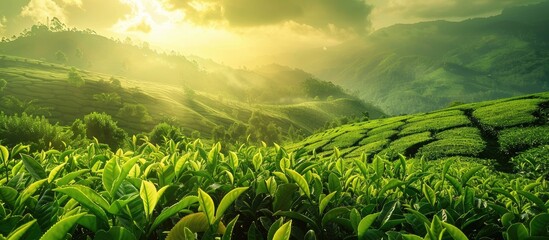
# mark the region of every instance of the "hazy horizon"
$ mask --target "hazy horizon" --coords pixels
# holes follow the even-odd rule
[[[285,64],[284,60],[276,59],[277,55],[287,55],[295,51],[310,48],[328,48],[370,33],[375,30],[399,23],[412,23],[434,20],[462,20],[475,17],[499,14],[506,7],[541,2],[541,0],[470,1],[432,0],[420,2],[369,0],[361,1],[353,0],[335,1],[327,0],[315,1],[309,0],[296,3],[286,0],[273,4],[268,1],[246,0],[232,0],[228,1],[210,0],[179,1],[175,0],[121,0],[117,1],[101,0],[9,0],[0,2],[0,36],[18,35],[21,31],[37,23],[43,23],[55,16],[68,26],[83,29],[90,28],[102,35],[121,39],[130,38],[137,42],[148,42],[152,48],[165,51],[173,50],[184,55],[193,55],[212,60],[235,67],[274,63]]]

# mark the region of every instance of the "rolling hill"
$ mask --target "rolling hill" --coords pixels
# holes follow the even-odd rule
[[[342,98],[315,101],[305,98],[298,103],[278,104],[270,104],[258,102],[245,102],[236,100],[217,94],[178,87],[172,85],[139,80],[120,76],[77,69],[72,69],[64,65],[23,58],[8,56],[0,56],[0,78],[8,82],[0,96],[2,97],[1,110],[9,114],[25,112],[37,115],[45,115],[52,121],[69,126],[74,120],[92,112],[105,112],[118,121],[119,125],[132,134],[150,131],[154,125],[160,122],[169,122],[182,127],[188,135],[195,130],[201,133],[203,137],[208,138],[216,126],[228,128],[234,123],[246,125],[253,114],[262,116],[266,122],[273,122],[284,133],[291,128],[301,130],[303,134],[308,134],[321,127],[328,121],[343,116],[358,116],[367,110],[372,118],[382,116],[382,112],[355,99],[349,98]],[[82,78],[84,82],[82,86],[71,84],[68,79],[70,72],[74,72]]]
[[[289,65],[299,67],[324,79],[328,79],[349,89],[357,89],[362,98],[377,105],[390,114],[413,113],[431,111],[445,107],[454,102],[474,102],[529,94],[549,90],[549,32],[546,27],[549,22],[549,1],[535,5],[505,9],[499,16],[466,20],[461,22],[436,21],[411,24],[400,24],[381,29],[363,38],[355,39],[334,47],[325,49],[307,50],[287,57]]]
[[[396,159],[400,153],[409,158],[423,158],[427,160],[441,160],[458,159],[484,163],[495,166],[499,170],[509,171],[516,166],[518,159],[523,159],[535,152],[547,154],[547,145],[549,145],[549,92],[530,95],[461,105],[432,112],[393,117],[346,125],[310,136],[301,142],[288,146],[288,150],[300,150],[310,153],[314,153],[320,156],[330,156],[336,151],[344,158],[350,159],[360,157],[363,153],[369,161],[376,155],[385,156],[389,159]],[[548,158],[540,157],[529,160],[544,162],[545,165]]]

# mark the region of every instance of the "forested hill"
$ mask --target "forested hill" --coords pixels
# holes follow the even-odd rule
[[[473,102],[515,96],[549,90],[549,13],[549,1],[535,5],[506,9],[500,15],[457,22],[437,21],[412,24],[401,24],[378,30],[369,36],[344,43],[336,47],[307,51],[299,54],[288,64],[302,68],[324,79],[329,79],[342,86],[360,91],[361,97],[379,106],[390,114],[412,113],[430,111],[447,106],[453,102]]]

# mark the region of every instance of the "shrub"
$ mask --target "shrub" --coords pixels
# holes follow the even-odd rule
[[[182,133],[180,128],[169,124],[167,123],[158,123],[152,130],[149,134],[149,138],[150,142],[157,144],[161,144],[162,143],[167,139],[171,139],[175,141],[179,141],[183,139],[185,137]]]
[[[125,103],[121,109],[119,109],[117,116],[126,120],[127,121],[134,121],[142,123],[144,123],[152,121],[152,117],[149,114],[147,109],[144,105],[140,104],[129,104]]]
[[[438,159],[443,157],[456,156],[454,155],[463,156],[469,156],[474,157],[479,155],[484,149],[486,145],[483,141],[478,139],[464,138],[457,138],[453,139],[444,139],[433,142],[421,147],[415,157],[420,157],[422,156],[429,160],[433,160]]]
[[[509,127],[519,125],[530,124],[538,119],[531,114],[537,111],[539,107],[538,105],[547,100],[543,99],[525,99],[501,103],[479,108],[473,112],[473,116],[479,119],[482,124],[494,127]]]
[[[511,159],[512,164],[515,171],[523,176],[531,178],[537,178],[544,175],[544,178],[549,179],[549,145],[545,145],[535,148],[533,148],[521,153],[515,157]]]
[[[501,150],[505,152],[510,152],[523,150],[523,149],[544,144],[549,144],[549,134],[547,134],[549,131],[549,126],[537,126],[539,127],[517,128],[513,128],[502,130],[499,134],[498,141],[500,145]]]
[[[44,117],[34,117],[23,112],[20,117],[17,114],[10,116],[0,113],[0,141],[2,145],[14,146],[20,143],[31,146],[32,149],[38,150],[42,150],[50,148],[63,149],[65,146],[64,142],[68,142],[70,134],[61,127],[57,125],[53,125]]]
[[[85,81],[77,71],[75,68],[71,68],[71,69],[68,74],[68,83],[77,87],[80,87],[84,85],[85,83]]]
[[[111,149],[117,149],[123,146],[124,140],[127,135],[125,131],[117,126],[117,123],[112,119],[110,115],[103,113],[94,112],[89,114],[84,117],[84,122],[86,126],[86,135],[89,139],[96,137],[100,142],[108,144]]]
[[[405,125],[399,135],[403,135],[421,132],[428,131],[428,130],[436,132],[454,127],[470,125],[471,123],[467,117],[463,115],[458,115],[454,116],[451,116],[435,118],[409,123]]]
[[[0,79],[0,93],[2,93],[7,85],[7,81],[4,79]]]

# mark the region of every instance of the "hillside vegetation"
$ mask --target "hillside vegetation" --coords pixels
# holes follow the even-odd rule
[[[273,147],[241,145],[229,152],[221,142],[206,146],[200,139],[169,137],[158,143],[145,135],[133,136],[122,146],[111,148],[94,140],[81,144],[68,141],[64,148],[37,151],[32,147],[20,144],[0,145],[0,239],[204,239],[266,239],[271,240],[308,239],[507,239],[545,239],[549,237],[548,131],[548,113],[549,92],[517,98],[463,105],[435,112],[375,120],[345,126],[314,135],[286,150],[278,145]],[[495,162],[506,165],[509,157],[520,174],[508,174],[505,166],[490,166]]]
[[[328,121],[345,116],[360,116],[367,111],[370,117],[375,118],[382,115],[381,111],[358,100],[346,97],[315,100],[309,97],[305,97],[297,103],[275,104],[268,104],[254,101],[244,102],[220,95],[188,88],[137,80],[120,76],[69,68],[63,65],[16,57],[0,56],[0,78],[5,80],[6,84],[1,93],[0,110],[8,114],[22,114],[44,115],[54,123],[58,122],[62,125],[70,125],[74,120],[92,112],[104,112],[112,116],[122,128],[133,134],[150,131],[158,122],[166,122],[184,128],[184,132],[189,135],[194,131],[198,131],[203,137],[212,138],[212,129],[219,127],[228,129],[235,124],[248,126],[253,115],[262,119],[261,124],[274,124],[276,133],[286,136],[290,129],[299,131],[299,135],[305,135],[323,127]],[[322,82],[310,79],[305,81],[312,83],[314,91],[323,90]],[[299,90],[306,89],[300,85]],[[293,98],[290,93],[287,98]]]
[[[390,114],[413,113],[431,111],[445,107],[454,102],[473,102],[517,96],[549,90],[549,32],[546,27],[549,23],[549,1],[535,5],[506,9],[498,16],[474,19],[458,22],[437,21],[411,24],[401,24],[381,29],[362,39],[356,39],[328,49],[308,50],[288,57],[290,65],[302,68],[324,79],[328,79],[347,88],[357,90],[362,98],[379,106]]]
[[[359,157],[364,154],[367,159],[374,159],[376,154],[388,159],[396,159],[400,154],[410,158],[422,158],[426,160],[437,160],[446,161],[452,159],[461,159],[481,163],[503,171],[510,172],[514,171],[537,177],[542,176],[548,178],[549,160],[544,154],[548,154],[547,149],[549,142],[549,93],[541,93],[520,97],[460,105],[433,112],[401,116],[345,125],[320,133],[308,137],[302,141],[288,146],[289,150],[300,150],[322,156],[329,156],[337,152],[343,158],[350,159]]]

